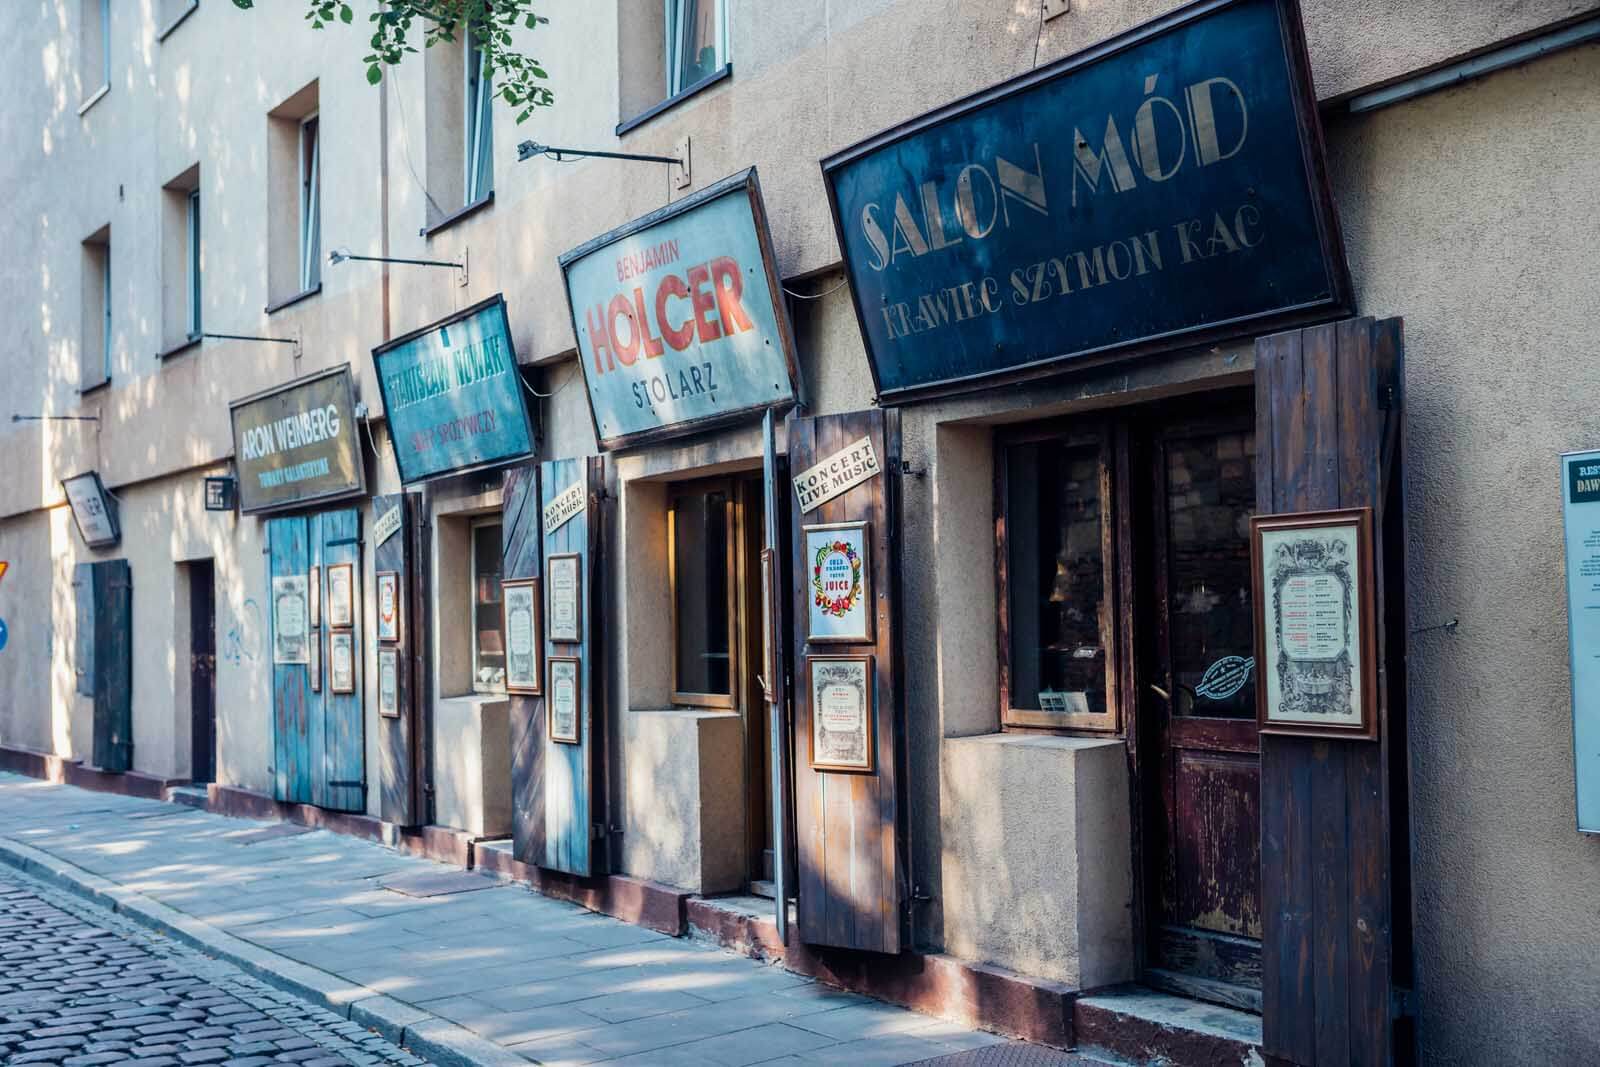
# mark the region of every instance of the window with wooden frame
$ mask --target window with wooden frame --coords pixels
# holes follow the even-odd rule
[[[503,693],[505,689],[505,670],[506,664],[501,597],[502,553],[502,521],[499,515],[473,521],[471,529],[472,558],[471,567],[472,689],[481,693]]]
[[[1007,726],[1114,732],[1119,729],[1116,513],[1112,430],[1107,425],[1076,423],[1072,430],[1032,430],[1007,434],[997,442],[997,571],[1001,623],[1000,644],[1001,722]]]
[[[673,704],[732,709],[736,707],[739,682],[735,652],[738,645],[737,505],[733,482],[721,479],[675,485],[669,496],[668,527],[669,572],[671,581],[673,652]]]

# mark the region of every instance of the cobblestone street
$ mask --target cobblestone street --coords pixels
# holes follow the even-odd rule
[[[221,1063],[241,1067],[291,1063],[320,1067],[378,1064],[415,1065],[424,1062],[358,1025],[250,978],[234,967],[178,945],[104,909],[17,873],[0,873],[0,1063],[80,1065],[129,1064],[151,1067]]]

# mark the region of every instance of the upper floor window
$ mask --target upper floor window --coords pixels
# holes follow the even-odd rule
[[[202,284],[203,274],[202,209],[199,168],[197,163],[164,185],[162,201],[162,327],[163,355],[201,339],[202,327]]]
[[[307,291],[320,284],[320,192],[319,117],[315,113],[302,121],[299,127],[299,238],[300,262],[299,283],[302,291]]]
[[[79,389],[87,390],[103,384],[111,378],[113,349],[110,226],[105,226],[83,242],[82,299],[82,333]]]
[[[667,83],[667,96],[672,97],[714,74],[727,62],[727,0],[665,0],[665,36]]]
[[[111,63],[111,0],[81,0],[79,32],[80,64],[80,80],[83,99],[80,108],[80,114],[109,90]]]
[[[455,41],[440,41],[426,50],[424,64],[426,86],[425,107],[427,230],[448,224],[468,210],[490,202],[493,192],[493,80],[484,50],[463,28]]]
[[[322,170],[318,81],[311,81],[267,114],[268,253],[267,290],[269,313],[319,289],[321,281],[321,180]]]
[[[465,48],[463,101],[464,105],[463,126],[465,133],[464,168],[465,194],[464,203],[470,205],[484,198],[493,190],[493,170],[492,149],[493,137],[491,104],[493,96],[492,79],[487,67],[487,57],[475,39],[469,39]]]
[[[200,190],[197,186],[188,191],[185,227],[185,265],[187,284],[187,339],[192,340],[199,338],[202,328],[201,314],[202,300],[201,215],[201,201]]]

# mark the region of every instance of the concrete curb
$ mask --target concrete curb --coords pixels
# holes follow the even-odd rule
[[[154,931],[235,966],[268,985],[310,1001],[356,1023],[376,1030],[384,1037],[443,1067],[502,1067],[527,1064],[529,1060],[466,1029],[413,1006],[253,944],[105,878],[28,845],[0,837],[0,862],[122,915]]]

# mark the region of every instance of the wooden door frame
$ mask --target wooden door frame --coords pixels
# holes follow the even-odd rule
[[[188,595],[190,679],[189,723],[191,781],[212,782],[216,780],[218,758],[216,706],[216,602],[215,561],[211,558],[183,561]],[[196,751],[198,720],[196,704],[196,637],[206,631],[200,625],[195,612],[197,593],[201,586],[196,578],[203,571],[207,577],[205,601],[210,605],[208,663],[205,670],[210,706],[209,736],[210,750],[206,765],[209,776],[201,779],[195,772],[199,770]]]

